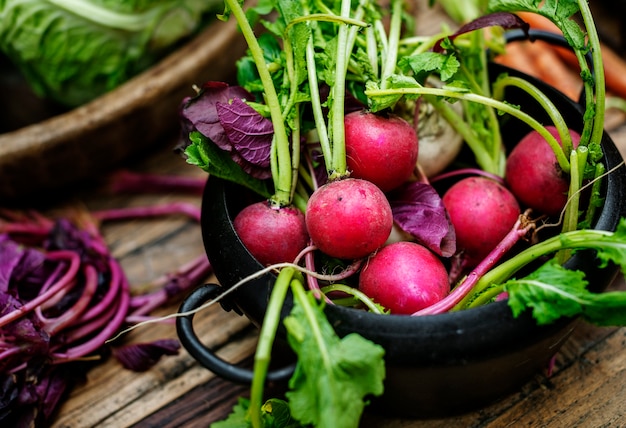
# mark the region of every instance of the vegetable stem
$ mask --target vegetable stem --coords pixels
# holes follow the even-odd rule
[[[395,71],[397,60],[400,35],[402,19],[403,0],[393,0],[392,3],[391,19],[388,40],[388,49],[384,61],[382,70],[380,87],[387,90],[389,83],[388,79]]]
[[[538,121],[528,114],[509,104],[482,95],[449,89],[432,88],[420,86],[387,89],[369,89],[364,92],[370,98],[394,95],[430,95],[460,99],[493,107],[522,121],[535,130],[551,145],[560,145],[555,137]]]
[[[347,169],[345,145],[344,114],[345,90],[345,82],[347,70],[347,53],[352,50],[348,45],[348,29],[347,24],[339,24],[337,39],[337,55],[335,69],[335,79],[332,91],[333,98],[332,107],[332,151],[330,163],[329,176],[330,179],[336,179],[347,175]],[[349,18],[351,7],[351,0],[342,0],[341,5],[341,16],[345,18]]]
[[[273,288],[266,310],[266,315],[261,326],[260,335],[254,358],[253,381],[252,379],[249,412],[251,423],[254,428],[260,428],[263,426],[261,418],[261,409],[263,401],[263,393],[265,380],[269,365],[272,345],[275,339],[280,319],[281,310],[290,284],[297,272],[293,268],[287,267],[282,269],[275,282]]]
[[[500,100],[504,99],[504,88],[507,86],[513,86],[522,90],[528,94],[540,104],[543,109],[549,116],[558,132],[559,136],[561,140],[561,144],[554,145],[554,141],[547,141],[554,152],[560,167],[567,174],[570,169],[570,164],[566,154],[571,153],[573,147],[572,138],[568,127],[560,112],[551,100],[535,86],[526,80],[518,77],[510,76],[502,76],[495,81],[493,87],[493,94],[494,98]]]
[[[505,261],[492,269],[480,278],[465,301],[472,301],[471,296],[475,296],[481,293],[488,288],[494,285],[500,285],[515,274],[518,270],[541,257],[565,249],[595,249],[600,250],[609,248],[617,252],[622,252],[626,251],[626,244],[611,239],[615,234],[609,231],[586,229],[583,230],[579,229],[557,235],[540,242],[522,251],[510,259]]]
[[[266,103],[269,109],[274,131],[274,139],[272,144],[275,145],[275,150],[277,161],[272,164],[272,175],[274,180],[275,194],[271,197],[272,201],[280,206],[285,206],[290,204],[292,180],[291,149],[279,101],[275,87],[264,57],[263,51],[241,6],[237,0],[225,0],[236,20],[248,45],[251,55],[256,65],[264,90]]]
[[[587,0],[578,0],[580,12],[584,25],[587,31],[588,43],[591,53],[594,70],[594,81],[593,88],[595,91],[595,99],[588,95],[587,104],[587,111],[592,110],[594,116],[591,122],[593,127],[591,133],[590,141],[600,143],[604,129],[604,125],[606,94],[604,68],[601,51],[599,38],[593,18]],[[583,55],[580,55],[579,62],[582,70],[589,70],[587,63]],[[583,78],[587,87],[587,81]],[[586,141],[585,139],[582,144],[585,145]]]
[[[533,226],[520,217],[511,230],[485,259],[478,264],[462,281],[443,299],[436,303],[413,314],[417,316],[439,314],[450,310],[456,308],[462,307],[464,303],[468,301],[468,298],[476,287],[481,278],[495,266],[498,262],[522,237],[526,235]]]

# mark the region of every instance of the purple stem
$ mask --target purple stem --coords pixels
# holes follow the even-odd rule
[[[64,333],[64,339],[66,343],[70,343],[78,341],[98,330],[104,325],[108,323],[110,319],[112,319],[116,311],[116,305],[109,305],[111,306],[102,307],[100,311],[99,316],[90,322],[79,325],[77,323],[71,330],[67,330]],[[115,288],[119,290],[119,287]]]
[[[319,285],[318,279],[311,275],[307,275],[307,283],[309,287],[316,299],[320,298],[322,294]],[[305,267],[310,271],[315,271],[314,253],[313,251],[309,251],[305,253]],[[328,304],[333,304],[331,300],[327,296],[325,299]]]
[[[198,284],[210,274],[212,270],[210,263],[205,254],[193,260],[185,266],[175,273],[166,275],[156,282],[163,282],[161,289],[152,293],[133,297],[131,299],[130,307],[135,309],[128,315],[131,317],[140,317],[148,314],[169,300],[174,295],[190,289]],[[130,322],[129,318],[126,322]]]
[[[430,183],[432,184],[438,181],[449,178],[464,175],[473,175],[487,177],[503,185],[503,178],[499,176],[477,168],[464,168],[445,173],[439,175],[430,179]]]
[[[206,181],[206,177],[202,177],[198,178],[194,177],[164,175],[140,173],[137,173],[126,170],[121,170],[111,175],[109,179],[109,188],[115,193],[140,193],[153,192],[153,193],[174,191],[177,192],[183,192],[198,195],[202,195]]]
[[[46,292],[52,285],[54,285],[58,278],[62,276],[63,270],[66,267],[64,261],[57,264],[54,270],[46,280],[39,291],[39,294]],[[43,302],[40,306],[44,308],[52,307],[60,301],[67,293],[65,288]],[[75,278],[73,278],[71,283],[75,283]]]
[[[88,307],[97,289],[98,281],[98,273],[94,267],[90,265],[84,266],[85,285],[79,299],[68,309],[60,316],[50,322],[45,329],[51,336],[54,335],[74,322]]]
[[[80,265],[80,257],[72,251],[61,250],[59,251],[54,251],[47,254],[48,259],[57,260],[69,260],[70,264],[65,275],[45,292],[39,295],[19,308],[11,312],[0,318],[0,327],[4,326],[9,323],[19,318],[25,314],[33,310],[60,290],[69,285],[78,272]]]
[[[460,284],[449,293],[445,298],[430,306],[411,314],[414,316],[431,315],[443,313],[448,311],[461,301],[472,289],[481,277],[486,273],[523,237],[534,227],[534,223],[528,223],[526,215],[521,215],[512,228],[498,245],[490,252],[488,256],[475,267]]]
[[[118,303],[114,317],[110,321],[98,334],[88,341],[80,345],[70,348],[62,353],[52,353],[51,356],[53,360],[52,362],[57,364],[83,357],[95,351],[104,345],[105,341],[114,335],[119,329],[123,323],[127,313],[130,301],[129,284],[125,277],[122,275],[121,288]]]
[[[108,260],[109,264],[109,270],[111,277],[109,281],[109,287],[105,295],[96,306],[91,308],[77,320],[76,324],[85,323],[97,317],[101,316],[102,313],[109,308],[116,298],[122,281],[124,274],[116,261],[111,256]]]
[[[201,209],[194,204],[182,202],[175,202],[143,207],[133,207],[95,211],[91,214],[100,221],[106,221],[123,220],[141,218],[151,218],[161,216],[176,214],[183,214],[198,222],[200,221],[201,215]]]

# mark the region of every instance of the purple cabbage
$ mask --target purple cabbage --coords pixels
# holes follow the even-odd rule
[[[214,143],[222,150],[229,153],[232,159],[246,172],[252,176],[261,179],[271,178],[270,161],[270,154],[273,135],[273,126],[271,120],[263,116],[245,102],[253,100],[253,95],[239,86],[230,86],[222,82],[207,82],[195,97],[189,97],[184,100],[180,109],[180,116],[184,137],[183,150],[189,140],[185,137],[196,130]]]
[[[172,203],[154,206],[113,209],[80,214],[77,219],[62,218],[54,220],[34,212],[26,214],[5,210],[0,211],[0,426],[45,426],[63,398],[64,393],[73,383],[74,376],[84,373],[89,363],[79,361],[85,357],[109,355],[109,346],[104,343],[128,324],[149,319],[150,312],[167,302],[172,297],[193,288],[209,275],[211,268],[205,253],[177,271],[157,279],[154,285],[161,287],[151,293],[131,296],[129,284],[119,263],[112,257],[97,226],[100,222],[182,214],[198,222],[200,217],[200,209],[193,204]],[[163,356],[177,354],[179,345],[176,340],[165,339],[152,344],[128,345],[126,351],[118,351],[125,367],[136,370],[147,370]]]
[[[439,195],[431,185],[419,182],[410,182],[391,192],[388,196],[392,211],[394,222],[405,232],[411,235],[417,241],[439,255],[445,257],[451,257],[456,251],[456,236],[448,214]]]

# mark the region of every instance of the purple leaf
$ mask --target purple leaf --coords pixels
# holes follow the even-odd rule
[[[272,122],[258,113],[257,111],[239,98],[234,98],[231,103],[224,103],[218,102],[216,106],[219,119],[228,137],[234,148],[241,157],[252,164],[262,168],[268,168],[270,165],[270,157],[272,138],[274,132]]]
[[[410,182],[395,190],[388,195],[395,223],[404,231],[412,236],[419,242],[441,256],[448,257],[452,256],[456,250],[456,240],[454,230],[446,210],[440,197],[433,187],[427,184],[418,182]]]
[[[463,34],[490,26],[499,26],[505,29],[513,29],[520,28],[528,35],[529,24],[524,21],[515,14],[507,12],[497,12],[481,16],[460,27],[455,33],[447,37],[448,39],[452,40]],[[444,38],[437,41],[433,47],[433,51],[439,53],[443,53],[442,43]]]
[[[8,293],[10,281],[14,270],[20,261],[24,250],[22,246],[9,239],[7,235],[0,235],[0,293]]]
[[[146,371],[159,361],[160,358],[165,355],[177,355],[180,347],[179,341],[172,339],[162,339],[150,343],[132,344],[113,349],[113,355],[119,360],[123,367],[127,369],[139,372]]]
[[[217,111],[217,103],[228,103],[235,98],[252,100],[254,96],[240,86],[231,86],[222,82],[207,82],[197,96],[184,98],[180,111],[180,116],[184,131],[187,134],[195,129],[212,141],[223,150],[227,151],[231,151],[232,145],[219,119]]]

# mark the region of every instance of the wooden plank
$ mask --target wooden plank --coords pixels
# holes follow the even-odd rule
[[[69,398],[62,406],[58,417],[54,422],[53,427],[87,427],[110,423],[112,415],[124,414],[129,405],[134,412],[140,411],[134,416],[140,418],[146,415],[146,411],[153,412],[158,407],[175,399],[185,391],[185,379],[195,383],[186,387],[188,388],[207,381],[214,376],[208,370],[200,369],[197,364],[183,348],[178,356],[164,357],[157,365],[147,372],[137,373],[124,369],[112,358],[107,359],[104,363],[95,367],[87,373],[87,381],[73,390]],[[218,355],[236,362],[250,355],[252,346],[251,341],[232,341],[232,339],[246,331],[255,330],[246,318],[224,311],[217,305],[197,314],[194,318],[194,326],[198,335],[206,346],[219,351]],[[171,323],[166,325],[148,325],[130,333],[124,342],[145,341],[167,338],[176,338],[175,327]],[[158,401],[145,408],[144,406],[132,407],[138,402],[146,403],[158,396]],[[170,388],[178,382],[183,382],[182,386]],[[123,426],[114,420],[116,427]],[[172,313],[175,308],[170,308],[168,313]],[[229,345],[222,350],[225,344]]]

